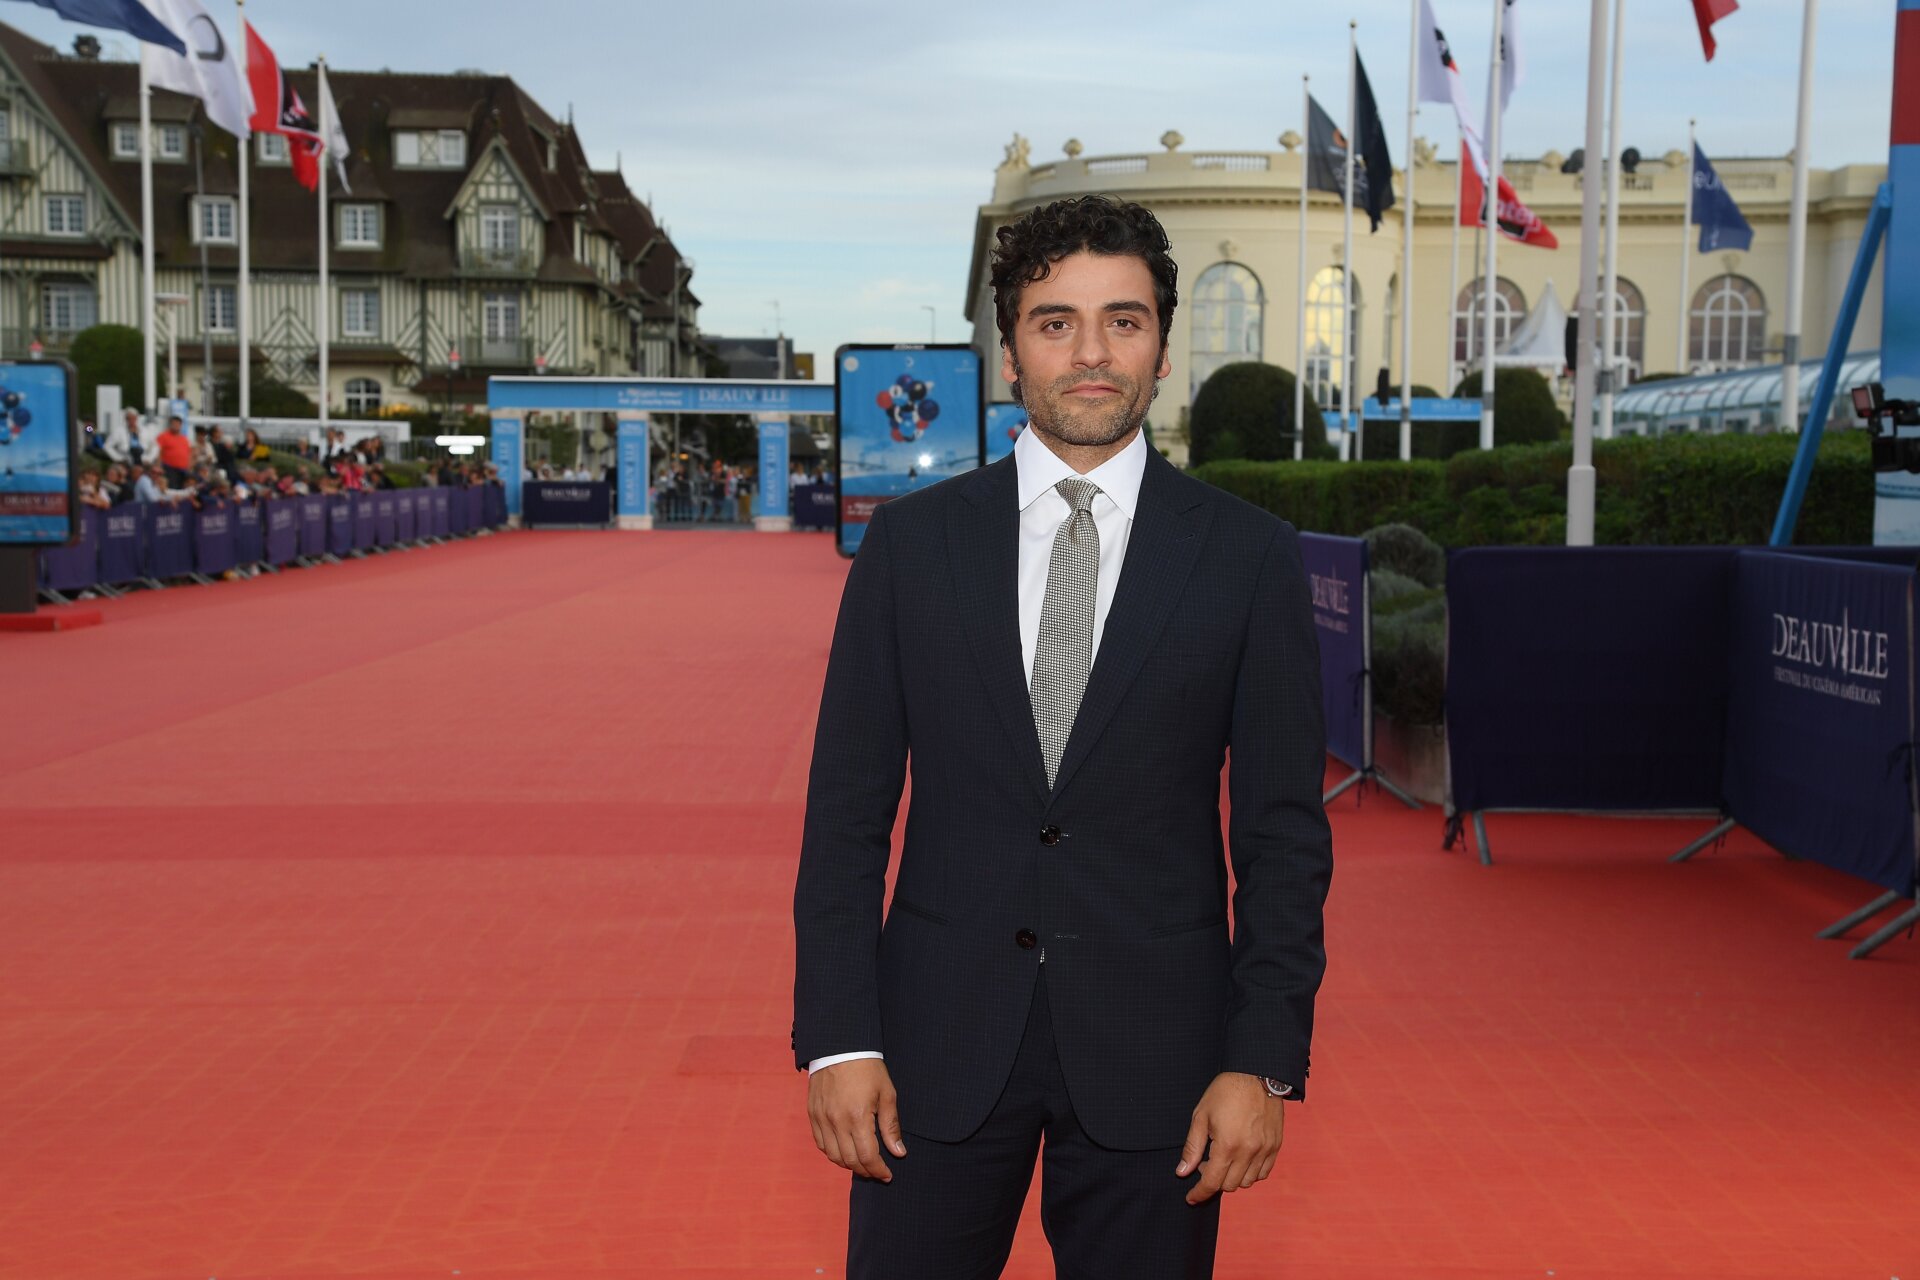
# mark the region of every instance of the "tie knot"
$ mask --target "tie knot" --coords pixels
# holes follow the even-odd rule
[[[1102,491],[1091,482],[1079,477],[1069,477],[1058,482],[1055,489],[1067,500],[1074,513],[1089,512],[1093,497]]]

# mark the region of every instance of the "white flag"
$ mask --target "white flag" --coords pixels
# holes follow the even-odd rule
[[[1424,28],[1418,74],[1418,100],[1452,104],[1460,132],[1472,160],[1484,183],[1487,171],[1484,146],[1478,130],[1472,122],[1472,111],[1462,77],[1447,40],[1435,21],[1430,0],[1421,0],[1421,19]]]
[[[324,147],[333,157],[342,189],[350,195],[351,189],[347,179],[346,165],[350,147],[340,120],[339,113],[333,97],[328,79],[323,71],[319,80],[319,92],[321,116],[321,127],[324,132]]]
[[[252,104],[251,94],[239,69],[235,51],[199,0],[146,0],[147,6],[160,21],[182,38],[188,52],[184,56],[157,44],[142,44],[142,54],[150,84],[200,99],[209,121],[239,138],[248,138]]]
[[[1502,59],[1500,93],[1500,109],[1504,115],[1509,106],[1513,91],[1522,83],[1524,76],[1524,62],[1521,41],[1516,19],[1515,0],[1501,0],[1505,7],[1502,25]]]

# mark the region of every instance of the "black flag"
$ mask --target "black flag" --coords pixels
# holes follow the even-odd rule
[[[1363,67],[1357,79],[1357,125],[1361,144],[1354,176],[1354,205],[1367,211],[1373,230],[1377,231],[1384,210],[1394,203],[1391,180],[1391,160],[1386,145],[1385,134]],[[1345,170],[1348,142],[1344,133],[1317,101],[1309,97],[1308,187],[1343,197],[1345,192]],[[1372,171],[1387,175],[1379,184],[1369,181]]]
[[[1356,54],[1356,128],[1361,170],[1369,177],[1363,188],[1356,173],[1355,199],[1357,206],[1366,208],[1373,232],[1378,230],[1384,211],[1393,205],[1392,164],[1385,132],[1364,66]]]

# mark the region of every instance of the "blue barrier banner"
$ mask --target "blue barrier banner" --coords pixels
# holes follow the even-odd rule
[[[467,526],[470,530],[486,527],[487,521],[487,486],[482,485],[470,488],[464,492],[467,506]]]
[[[264,560],[264,542],[263,509],[261,502],[248,502],[237,506],[233,509],[236,562],[242,565],[258,564]]]
[[[106,512],[99,554],[99,581],[112,585],[133,582],[145,575],[145,549],[147,522],[144,506],[129,504],[116,507]]]
[[[575,526],[606,526],[612,521],[612,495],[610,486],[603,482],[526,482],[522,488],[522,521],[527,528],[556,525]],[[491,485],[485,492],[492,493]]]
[[[91,586],[100,580],[99,560],[105,512],[97,508],[79,507],[79,538],[70,545],[41,547],[37,553],[42,586],[57,591],[77,591]]]
[[[506,524],[508,516],[508,498],[506,490],[498,484],[488,483],[483,488],[483,522],[488,527],[501,527]]]
[[[650,427],[647,418],[622,415],[617,424],[617,508],[620,515],[639,516],[648,514]]]
[[[299,555],[315,559],[328,553],[327,499],[320,495],[310,495],[294,500],[299,510]]]
[[[381,492],[375,495],[375,543],[379,546],[390,546],[395,542],[397,531],[397,518],[395,496],[390,492]]]
[[[444,538],[451,535],[451,491],[445,487],[437,487],[432,490],[432,511],[433,515],[431,532],[434,536]]]
[[[1731,676],[1724,792],[1729,815],[1783,852],[1829,865],[1906,896],[1913,895],[1916,878],[1914,739],[1914,572],[1882,565],[1746,551],[1735,560],[1730,646]]]
[[[401,543],[411,543],[416,539],[415,525],[416,495],[415,491],[401,491],[393,495],[395,515],[395,540]]]
[[[181,504],[168,504],[148,503],[147,554],[147,573],[158,580],[189,574],[192,570],[192,550],[189,520],[191,508]]]
[[[376,516],[375,510],[376,502],[372,494],[354,493],[350,497],[353,514],[353,547],[357,550],[371,549],[375,544]]]
[[[328,552],[337,557],[348,555],[353,550],[353,506],[349,496],[342,494],[326,496],[328,527]]]
[[[265,535],[265,556],[268,563],[278,565],[292,562],[299,554],[299,512],[295,503],[288,499],[269,501],[267,508]]]
[[[1455,809],[1716,810],[1720,807],[1727,689],[1728,603],[1733,551],[1720,548],[1541,548],[1485,547],[1452,552],[1448,557],[1447,734]]]
[[[236,543],[232,508],[223,503],[210,501],[196,513],[194,533],[195,566],[198,573],[209,576],[221,575],[233,569],[237,564]]]
[[[1308,576],[1320,661],[1327,748],[1332,755],[1356,770],[1369,767],[1371,703],[1367,682],[1369,665],[1367,579],[1369,565],[1367,544],[1361,539],[1304,533],[1299,535],[1301,557]]]

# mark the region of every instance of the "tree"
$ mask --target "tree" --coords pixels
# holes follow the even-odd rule
[[[253,418],[317,419],[318,409],[314,401],[271,374],[256,372],[250,387],[250,409]],[[215,397],[216,411],[223,416],[237,416],[239,412],[239,392],[237,374],[225,372],[219,376]]]
[[[94,416],[97,402],[97,389],[105,384],[121,387],[123,406],[138,407],[146,393],[143,373],[144,337],[139,329],[117,324],[97,324],[76,335],[69,350],[69,357],[76,369],[77,412],[84,418]],[[155,387],[164,387],[164,379],[156,371]]]
[[[1190,466],[1221,459],[1290,460],[1294,457],[1295,425],[1293,419],[1295,376],[1290,370],[1260,362],[1239,362],[1222,366],[1207,379],[1196,395],[1189,416]],[[1305,397],[1305,458],[1336,458],[1338,450],[1327,441],[1324,423],[1318,406],[1311,396]]]

